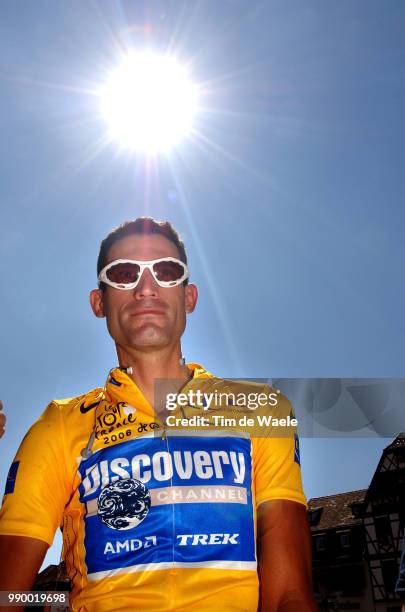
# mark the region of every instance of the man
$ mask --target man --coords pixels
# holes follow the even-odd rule
[[[224,389],[231,383],[214,377],[198,364],[184,364],[180,342],[188,314],[192,314],[197,302],[197,286],[188,282],[187,259],[183,244],[170,224],[143,217],[117,228],[102,242],[98,262],[99,288],[91,292],[90,301],[95,316],[106,318],[108,330],[116,345],[119,366],[110,371],[105,385],[76,398],[52,402],[24,439],[10,470],[0,520],[0,590],[30,589],[57,527],[62,526],[64,543],[63,555],[72,584],[71,607],[77,611],[170,610],[257,610],[259,597],[261,610],[271,612],[316,611],[311,591],[310,539],[300,473],[297,437],[251,439],[237,432],[170,431],[161,412],[154,411],[156,379],[176,380],[177,388]],[[173,415],[211,414],[200,407],[189,406],[178,408]],[[286,397],[280,403],[290,411]]]

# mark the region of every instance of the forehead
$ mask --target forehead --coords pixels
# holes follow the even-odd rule
[[[108,253],[107,264],[118,259],[132,259],[144,261],[165,257],[173,257],[179,259],[179,254],[175,244],[163,236],[158,234],[144,235],[137,235],[135,234],[124,237],[111,246]]]

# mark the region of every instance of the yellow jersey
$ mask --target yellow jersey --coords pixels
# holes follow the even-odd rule
[[[196,429],[167,427],[123,369],[116,368],[110,371],[105,385],[78,397],[51,402],[23,439],[9,473],[0,516],[0,534],[33,537],[51,545],[57,528],[63,532],[63,557],[72,586],[70,604],[73,611],[119,612],[133,610],[153,612],[178,611],[257,611],[259,590],[256,548],[257,506],[266,500],[285,499],[307,505],[302,488],[297,434],[281,437],[267,436],[255,437],[237,428]],[[229,388],[229,382],[214,377],[198,364],[187,364],[194,371],[191,384],[218,389]],[[287,414],[293,411],[286,397],[279,395],[277,413]],[[187,416],[213,413],[189,407],[173,413]]]

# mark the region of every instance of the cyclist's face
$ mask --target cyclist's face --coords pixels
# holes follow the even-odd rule
[[[149,270],[145,269],[137,287],[132,290],[122,290],[107,286],[104,291],[94,290],[91,297],[92,306],[96,316],[106,316],[108,331],[118,346],[140,350],[157,349],[176,345],[185,329],[186,315],[194,310],[197,298],[196,287],[192,285],[163,288],[158,285]],[[175,245],[163,236],[156,234],[143,236],[131,235],[123,238],[110,247],[106,264],[118,259],[131,259],[145,261],[166,257],[180,258]]]

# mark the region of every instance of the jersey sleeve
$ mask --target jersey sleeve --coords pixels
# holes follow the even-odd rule
[[[303,490],[301,473],[300,460],[299,440],[296,426],[290,426],[282,430],[272,427],[268,427],[258,432],[258,436],[252,439],[253,451],[254,481],[255,486],[256,506],[266,501],[279,499],[293,501],[307,506],[307,501]],[[278,407],[271,411],[276,418],[296,418],[293,409],[288,399],[281,394]]]
[[[64,451],[64,435],[61,411],[58,405],[52,402],[30,429],[22,441],[8,474],[3,502],[0,514],[0,535],[11,535],[31,537],[41,540],[51,545],[57,528],[61,525],[64,507],[68,500],[69,489]]]

